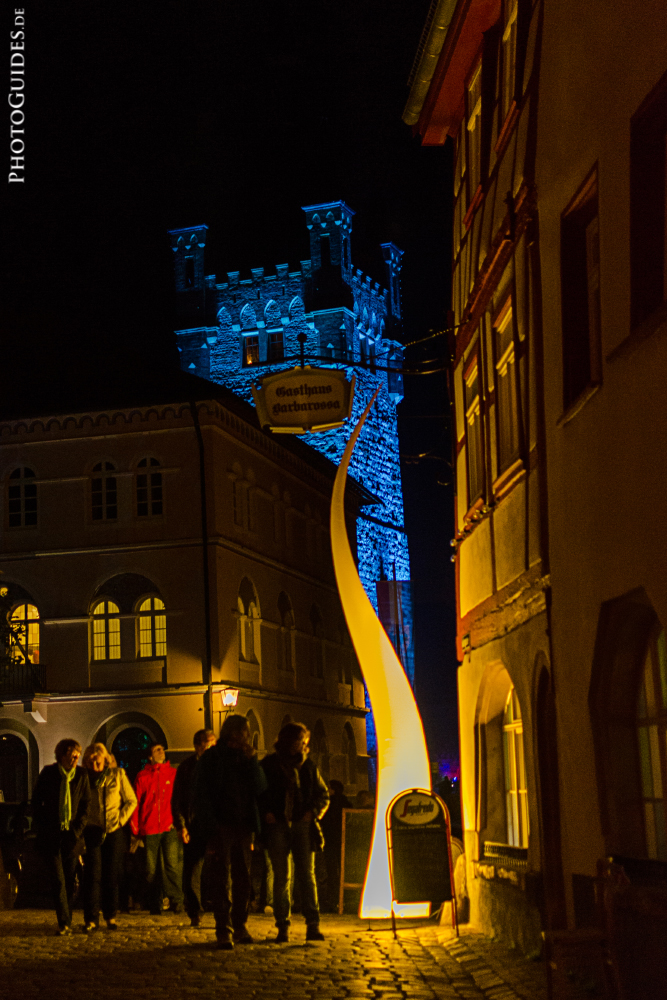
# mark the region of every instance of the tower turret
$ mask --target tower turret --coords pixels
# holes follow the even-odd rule
[[[402,323],[400,277],[403,253],[392,241],[381,245],[386,267],[387,279],[387,286],[389,294],[389,306],[387,318],[387,335],[391,338],[396,338],[400,335]]]

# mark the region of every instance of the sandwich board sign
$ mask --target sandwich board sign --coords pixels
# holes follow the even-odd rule
[[[331,368],[313,368],[307,365],[274,374],[263,379],[259,388],[251,387],[261,426],[267,427],[274,433],[302,434],[328,430],[341,427],[350,416],[354,393],[354,378],[349,383],[343,371]]]
[[[451,829],[448,809],[440,797],[426,790],[416,789],[400,793],[389,805],[386,816],[393,901],[398,904],[429,903],[432,913],[447,901],[452,901],[452,923],[458,931],[451,849]]]

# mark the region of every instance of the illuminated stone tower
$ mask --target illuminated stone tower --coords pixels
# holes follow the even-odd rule
[[[409,556],[404,524],[396,407],[403,397],[402,375],[389,369],[402,366],[400,283],[402,252],[392,243],[381,244],[386,270],[386,289],[353,267],[351,250],[352,210],[342,201],[303,207],[310,245],[310,258],[301,262],[299,270],[290,272],[288,264],[279,264],[267,275],[263,268],[252,268],[248,277],[229,271],[224,281],[205,273],[204,254],[208,227],[201,225],[169,232],[174,258],[178,340],[182,369],[221,383],[251,402],[251,383],[272,370],[294,366],[299,354],[298,333],[306,336],[305,353],[316,364],[356,362],[348,367],[348,376],[357,375],[352,426],[377,387],[380,394],[353,457],[350,473],[380,500],[377,506],[366,508],[357,523],[359,570],[366,592],[379,613],[412,681],[414,672],[410,586],[392,588],[391,581],[409,581]],[[338,464],[350,432],[347,426],[337,431],[303,437],[308,443]]]

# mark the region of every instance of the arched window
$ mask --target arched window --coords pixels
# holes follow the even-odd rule
[[[139,658],[146,658],[162,657],[167,655],[166,631],[166,618],[164,601],[157,597],[148,597],[139,605],[138,632]]]
[[[156,737],[144,729],[136,726],[132,726],[124,729],[115,737],[110,749],[116,760],[118,767],[123,768],[133,784],[139,772],[149,762],[149,747]]]
[[[243,330],[253,329],[257,327],[256,315],[252,306],[248,304],[243,307],[240,316],[241,326]]]
[[[310,620],[312,631],[311,650],[312,652],[310,670],[311,676],[321,679],[324,677],[324,659],[323,638],[322,617],[320,612],[316,605],[312,605],[310,613]]]
[[[255,589],[247,577],[242,580],[237,601],[239,613],[239,658],[243,661],[255,664],[259,663],[257,654],[259,647],[258,637],[259,619],[259,609]]]
[[[21,603],[11,612],[10,621],[13,627],[10,637],[10,654],[13,661],[19,663],[31,662],[36,663],[40,662],[39,612],[36,606],[28,603]]]
[[[342,741],[342,751],[345,759],[346,769],[346,783],[351,784],[356,784],[357,757],[356,746],[356,742],[351,724],[348,721],[343,728]]]
[[[112,520],[117,518],[117,481],[115,475],[115,468],[113,464],[105,461],[97,463],[93,469],[94,476],[91,481],[91,511],[93,520]]]
[[[8,527],[22,527],[33,526],[37,524],[37,487],[34,481],[36,472],[27,467],[21,467],[14,470],[9,476],[8,495]]]
[[[268,344],[268,354],[269,360],[276,361],[284,360],[284,336],[280,308],[274,300],[270,300],[265,309],[265,321],[267,330]]]
[[[92,644],[93,660],[106,660],[119,659],[121,655],[119,607],[113,601],[107,600],[102,600],[93,607],[92,614]]]
[[[251,708],[246,715],[250,732],[251,745],[256,751],[259,750],[261,732],[259,722],[256,715]]]
[[[310,755],[317,766],[322,776],[325,780],[329,779],[330,764],[329,753],[325,729],[321,719],[316,722],[311,736],[310,747]]]
[[[162,473],[158,471],[161,462],[154,458],[144,458],[139,461],[136,479],[137,513],[139,517],[162,515],[163,511],[163,490]]]
[[[279,670],[290,672],[294,672],[294,637],[295,625],[293,609],[289,597],[283,591],[278,597],[278,608],[282,627],[278,633],[278,662]]]
[[[650,640],[644,664],[637,702],[637,729],[641,775],[641,784],[647,856],[651,859],[667,861],[667,835],[665,819],[665,782],[667,778],[667,756],[665,743],[667,728],[667,652],[664,629]]]
[[[513,686],[507,697],[503,719],[503,738],[507,831],[507,843],[512,846],[527,847],[528,843],[529,824],[525,760],[524,756],[523,725],[518,697]]]

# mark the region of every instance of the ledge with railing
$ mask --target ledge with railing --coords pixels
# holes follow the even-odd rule
[[[29,662],[14,663],[5,667],[0,667],[0,699],[30,697],[39,692],[44,692],[46,688],[46,668],[44,664],[37,664]]]

